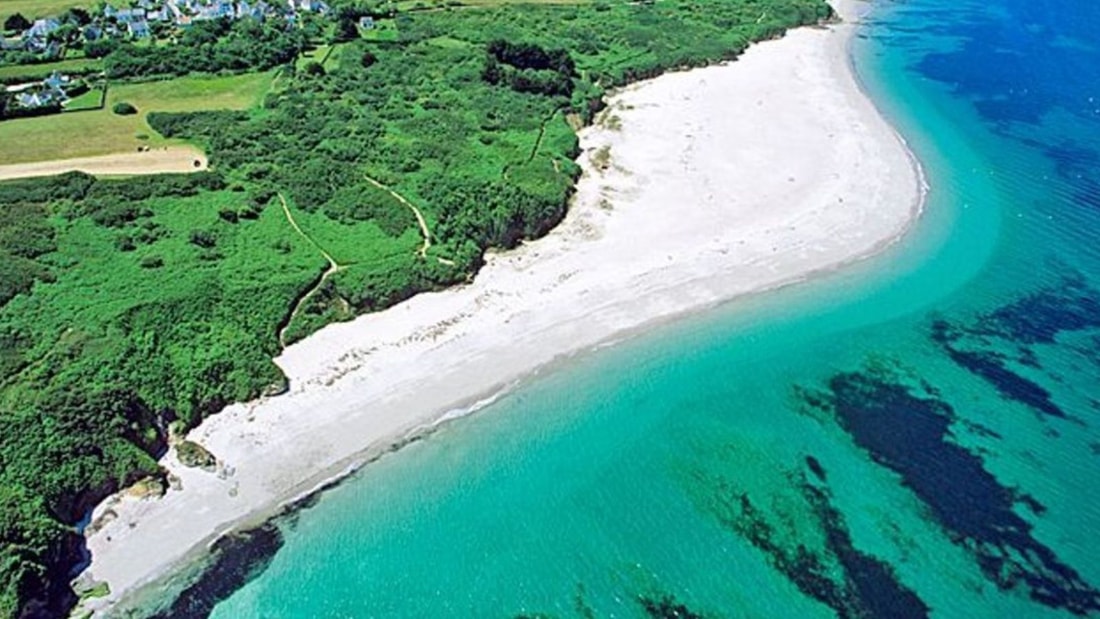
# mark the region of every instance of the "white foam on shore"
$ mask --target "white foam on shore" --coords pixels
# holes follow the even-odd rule
[[[623,339],[659,321],[825,272],[882,250],[909,228],[919,213],[927,184],[903,142],[861,91],[850,67],[847,45],[855,27],[849,24],[795,30],[782,39],[755,45],[734,63],[666,75],[630,87],[610,98],[608,114],[618,116],[621,129],[590,127],[581,132],[583,177],[567,217],[548,237],[491,256],[472,284],[416,297],[387,310],[326,328],[286,350],[276,361],[290,379],[291,390],[282,396],[230,406],[188,434],[236,472],[224,478],[180,465],[172,452],[162,462],[183,485],[156,501],[114,496],[95,510],[100,526],[88,539],[93,561],[83,578],[109,582],[112,594],[86,606],[103,615],[123,597],[179,568],[226,531],[258,520],[445,422],[478,411],[525,377],[559,359]],[[592,157],[608,147],[612,166],[601,172]],[[852,6],[841,5],[841,14],[852,18]]]

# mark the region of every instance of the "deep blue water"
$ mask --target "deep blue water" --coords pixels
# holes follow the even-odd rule
[[[1007,617],[1100,616],[1100,241],[1100,3],[1083,0],[910,0],[876,4],[853,47],[856,66],[869,91],[923,160],[933,187],[925,216],[910,237],[884,255],[823,280],[745,301],[592,355],[534,381],[484,411],[373,465],[266,534],[264,543],[278,550],[245,585],[213,609],[216,617],[510,617],[522,614],[564,617]],[[194,591],[192,610],[210,606]]]

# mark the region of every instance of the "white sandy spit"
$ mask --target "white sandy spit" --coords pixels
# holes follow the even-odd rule
[[[778,40],[753,46],[737,63],[665,75],[612,96],[609,113],[620,119],[582,132],[584,177],[566,220],[547,237],[492,256],[471,285],[415,297],[388,310],[329,327],[291,347],[275,360],[291,380],[289,394],[225,408],[188,435],[209,449],[225,467],[220,475],[180,466],[172,452],[161,463],[182,482],[160,499],[112,497],[95,510],[100,526],[88,539],[93,561],[82,579],[109,582],[112,594],[88,605],[101,613],[117,607],[117,599],[179,567],[232,527],[259,519],[452,411],[493,393],[555,359],[666,318],[737,296],[792,282],[875,253],[905,231],[919,211],[923,193],[919,172],[902,142],[859,89],[850,70],[847,45],[854,25],[799,29]],[[602,173],[592,156],[609,146],[610,166]]]
[[[98,176],[127,176],[172,173],[187,173],[205,170],[208,165],[207,158],[199,149],[189,146],[152,147],[149,150],[39,162],[20,163],[0,165],[0,180],[51,176],[68,172],[79,171]]]

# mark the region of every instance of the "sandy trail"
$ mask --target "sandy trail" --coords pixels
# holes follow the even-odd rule
[[[364,178],[374,186],[389,193],[395,199],[407,208],[412,212],[419,226],[423,240],[422,246],[418,250],[419,256],[425,256],[431,245],[431,235],[425,218],[420,210],[395,190],[368,176]]]
[[[873,254],[899,237],[918,215],[923,195],[920,175],[903,143],[858,87],[850,68],[847,47],[854,25],[794,30],[782,39],[753,46],[736,63],[662,76],[615,94],[608,103],[619,121],[585,129],[581,134],[583,175],[567,218],[545,238],[487,257],[487,264],[471,284],[413,298],[387,310],[328,327],[285,349],[277,360],[292,385],[286,395],[230,406],[189,433],[222,461],[222,475],[182,467],[172,451],[161,462],[182,485],[156,500],[114,496],[95,509],[95,531],[87,539],[93,558],[83,580],[109,582],[112,594],[87,606],[100,612],[159,596],[149,585],[191,563],[213,539],[237,526],[263,518],[329,480],[555,360],[678,315],[742,295],[794,282]],[[593,155],[607,150],[609,162],[593,162]]]
[[[51,176],[73,171],[78,171],[97,176],[127,176],[169,173],[189,173],[207,169],[208,163],[206,156],[201,150],[190,146],[170,146],[154,148],[141,152],[130,152],[98,156],[36,162],[0,165],[0,181],[36,177]]]

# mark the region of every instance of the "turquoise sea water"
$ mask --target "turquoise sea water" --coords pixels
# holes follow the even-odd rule
[[[852,49],[859,76],[925,164],[933,190],[919,228],[885,255],[819,281],[736,303],[589,355],[535,379],[482,411],[375,463],[226,557],[220,572],[183,596],[171,614],[220,617],[920,617],[1044,617],[1100,614],[1100,335],[1100,4],[1089,0],[911,0],[877,4]],[[233,584],[247,573],[248,581],[228,596],[210,583]]]

